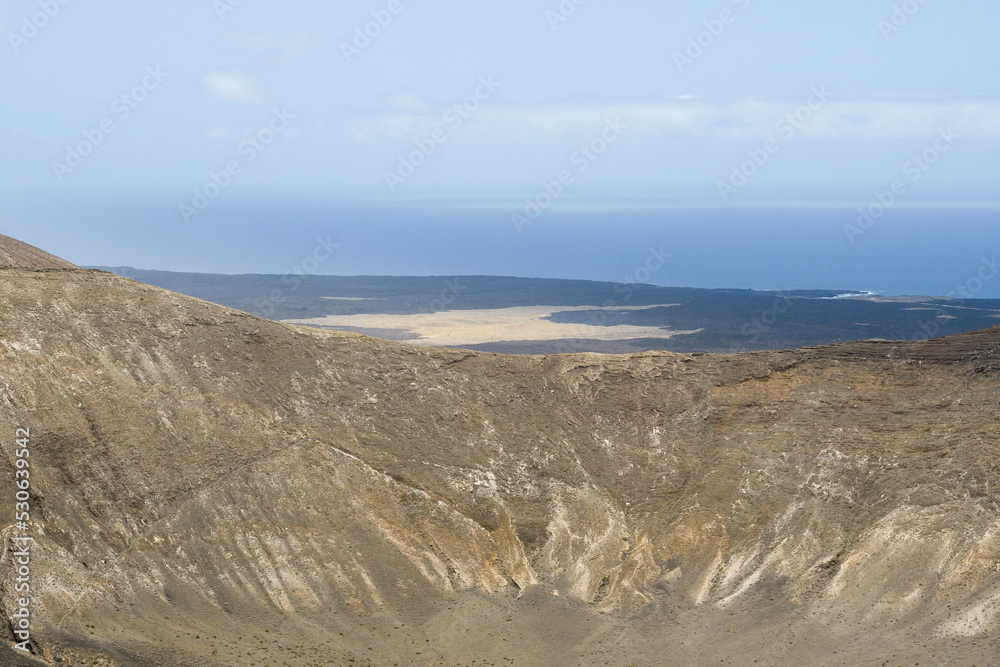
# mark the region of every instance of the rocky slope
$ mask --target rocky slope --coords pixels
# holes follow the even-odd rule
[[[713,664],[995,664],[1000,605],[1000,329],[920,343],[866,343],[748,355],[514,356],[423,348],[272,322],[99,272],[0,270],[0,475],[14,479],[15,428],[31,428],[34,651],[53,664],[186,665],[457,664],[608,665]],[[13,612],[13,488],[5,482],[2,602],[7,619]]]
[[[79,268],[69,262],[16,239],[0,234],[0,268],[53,269],[74,269]]]

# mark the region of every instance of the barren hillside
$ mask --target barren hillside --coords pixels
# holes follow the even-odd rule
[[[16,239],[0,234],[0,268],[53,269],[74,269],[79,268],[62,259]]]
[[[14,479],[15,429],[31,431],[33,637],[35,651],[55,663],[139,665],[714,665],[996,664],[1000,624],[1000,470],[1000,329],[920,343],[864,343],[749,355],[517,356],[422,348],[268,321],[96,271],[42,272],[0,270],[0,428],[4,479]],[[7,619],[15,610],[14,571],[8,547],[0,590]],[[12,489],[2,507],[3,526],[14,525]]]

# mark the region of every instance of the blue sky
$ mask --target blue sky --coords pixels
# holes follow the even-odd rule
[[[633,274],[654,246],[676,256],[652,281],[660,284],[784,289],[814,287],[948,294],[1000,253],[1000,159],[1000,3],[990,0],[847,0],[837,2],[530,0],[353,1],[190,0],[89,3],[79,0],[0,0],[0,230],[81,264],[234,273],[293,272],[324,238],[341,244],[340,254],[316,270],[323,273],[497,274],[614,280]],[[978,295],[1000,296],[993,280]]]
[[[645,191],[719,202],[719,187],[772,140],[774,149],[732,198],[862,197],[890,185],[910,158],[932,148],[939,130],[950,127],[958,139],[920,178],[919,196],[989,198],[1000,169],[1000,45],[995,36],[1000,4],[985,0],[839,0],[835,3],[779,3],[756,0],[671,1],[525,0],[356,1],[351,3],[176,0],[170,2],[88,3],[75,0],[4,0],[0,7],[0,183],[19,188],[152,187],[193,189],[235,161],[232,188],[293,187],[368,190],[380,196],[416,196],[424,192],[532,192],[573,165],[573,155],[599,138],[610,119],[624,127],[614,143],[573,177],[578,191]],[[419,165],[400,181],[386,177],[412,156]],[[801,121],[790,136],[781,119],[798,111]],[[83,142],[95,144],[77,161],[69,154]],[[473,102],[463,111],[448,111],[465,100]],[[375,37],[356,39],[366,27]],[[261,151],[244,142],[257,137]]]

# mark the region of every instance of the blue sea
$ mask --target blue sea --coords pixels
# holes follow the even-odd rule
[[[192,199],[190,192],[157,190],[28,190],[0,192],[0,231],[84,266],[118,266],[203,273],[316,273],[342,275],[495,275],[652,283],[657,285],[770,290],[813,289],[874,292],[885,295],[920,295],[1000,298],[1000,207],[994,202],[927,201],[899,203],[875,219],[863,219],[858,209],[870,201],[760,200],[729,206],[641,194],[557,200],[545,208],[531,209],[524,197],[429,195],[399,199],[344,192],[249,190],[227,190],[186,221],[179,205]]]

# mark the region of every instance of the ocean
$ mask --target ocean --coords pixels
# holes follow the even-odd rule
[[[192,199],[190,192],[158,190],[72,190],[0,191],[0,231],[85,266],[117,266],[206,273],[315,273],[341,275],[495,275],[651,283],[656,285],[770,290],[826,289],[884,294],[1000,298],[1000,208],[994,203],[932,201],[900,203],[876,217],[860,217],[865,201],[750,201],[731,207],[645,195],[558,199],[545,208],[532,208],[524,197],[430,195],[399,199],[345,192],[246,190],[226,190],[186,221],[179,205]]]

